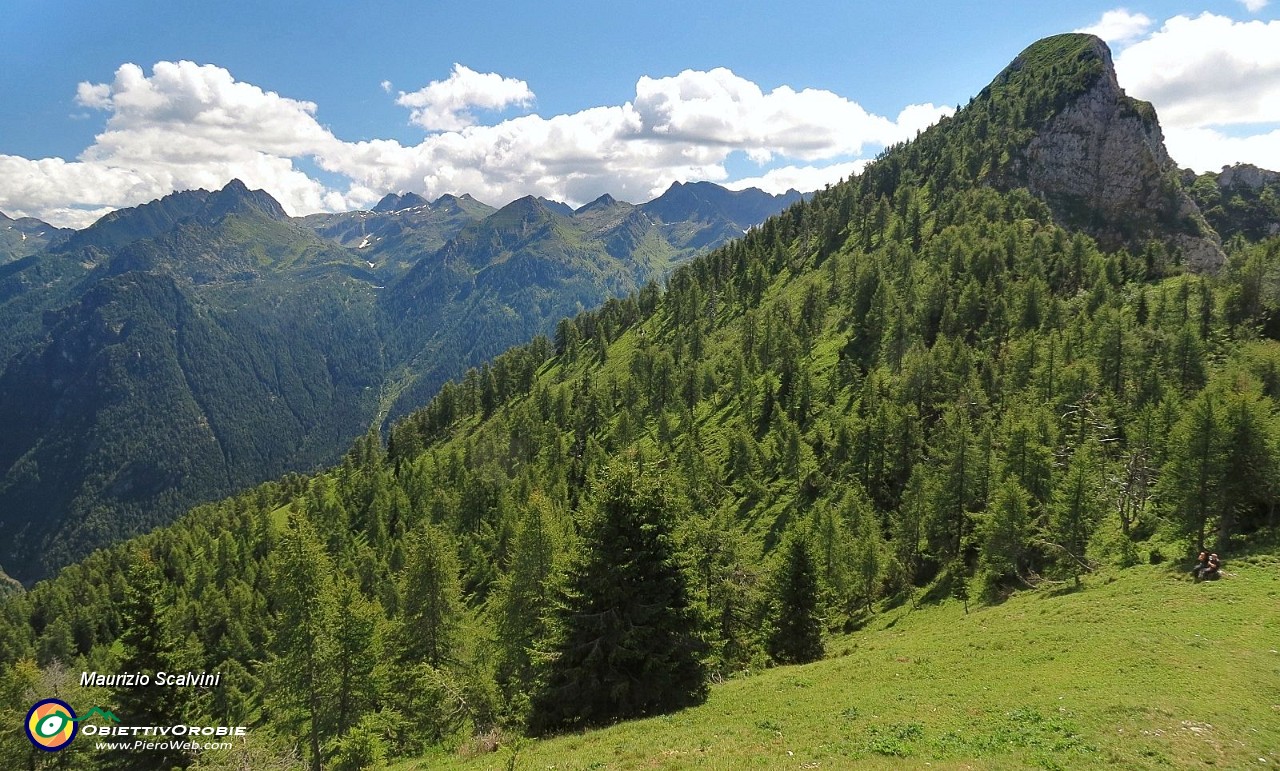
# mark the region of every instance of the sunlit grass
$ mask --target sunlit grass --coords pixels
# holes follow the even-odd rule
[[[1174,567],[1145,566],[1089,576],[1079,592],[1070,587],[1019,594],[1002,605],[964,609],[957,601],[914,609],[908,604],[882,613],[861,632],[828,641],[828,660],[805,666],[777,668],[714,687],[706,705],[680,713],[544,741],[523,740],[485,754],[439,754],[403,764],[397,768],[641,769],[842,768],[1051,768],[1274,767],[1280,759],[1280,558],[1266,554],[1231,561],[1226,579],[1195,585]]]

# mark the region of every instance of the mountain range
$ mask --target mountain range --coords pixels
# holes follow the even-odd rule
[[[0,221],[0,320],[8,332],[0,344],[0,566],[27,582],[97,546],[161,525],[190,505],[287,472],[312,469],[335,461],[355,437],[429,399],[443,382],[515,344],[552,331],[556,321],[663,278],[674,266],[741,234],[802,196],[726,190],[712,183],[676,184],[654,201],[634,206],[605,196],[575,211],[563,203],[525,197],[497,210],[466,195],[427,200],[413,193],[387,195],[373,210],[290,218],[270,195],[234,180],[221,190],[181,191],[141,206],[110,213],[82,231],[64,231],[30,219]]]
[[[148,756],[147,768],[367,768],[385,762],[476,767],[529,762],[525,749],[556,764],[589,743],[589,757],[668,766],[877,762],[980,766],[1253,763],[1277,747],[1267,689],[1236,688],[1229,699],[1182,699],[1203,689],[1205,671],[1266,673],[1266,571],[1274,571],[1280,493],[1280,251],[1272,173],[1240,166],[1207,176],[1180,172],[1165,152],[1155,111],[1118,88],[1105,43],[1075,32],[1034,42],[955,115],[886,152],[857,176],[819,191],[652,283],[555,323],[555,333],[506,350],[440,386],[426,404],[355,440],[336,465],[307,477],[290,473],[192,511],[175,523],[96,553],[0,601],[0,720],[16,726],[38,688],[124,715],[252,727],[231,749]],[[112,251],[87,244],[18,259],[27,292],[47,286],[77,300],[47,314],[47,339],[11,361],[4,401],[45,387],[92,395],[73,379],[122,384],[96,415],[144,420],[176,410],[180,428],[220,413],[189,410],[167,369],[202,366],[199,383],[250,370],[266,388],[246,404],[208,402],[257,424],[245,433],[264,443],[355,394],[377,415],[411,401],[413,371],[441,350],[465,359],[532,307],[558,313],[583,276],[622,289],[609,244],[632,244],[629,272],[664,271],[662,243],[706,229],[605,199],[574,211],[531,197],[459,225],[457,213],[430,219],[431,203],[397,194],[379,212],[281,221],[261,197],[236,189],[185,203],[182,270],[165,268],[164,227]],[[221,686],[209,691],[93,687],[76,673],[157,670],[222,672]],[[375,218],[419,217],[452,230],[432,253],[402,266],[374,244],[408,236]],[[1228,650],[1150,621],[1149,602],[1172,602],[1190,623],[1233,601]],[[595,739],[581,732],[686,708],[749,679],[749,703],[723,710],[723,701]],[[1194,585],[1184,571],[1200,550],[1216,550],[1239,569],[1218,584]],[[0,766],[33,765],[35,749],[16,731],[0,732]],[[58,756],[66,768],[97,768],[94,744],[82,741]],[[260,277],[272,270],[315,288],[303,299]],[[70,412],[57,406],[33,412],[31,433]],[[250,349],[277,350],[270,329],[286,336],[287,362]],[[261,241],[239,237],[263,220],[280,225]],[[676,745],[654,739],[653,725],[679,728]],[[451,348],[423,341],[444,320]],[[320,239],[313,228],[334,228],[353,248]],[[942,653],[963,665],[953,678],[935,666]],[[114,260],[141,260],[149,269],[113,273]],[[59,459],[30,456],[32,477]],[[1125,629],[1141,637],[1118,663]],[[1022,675],[1052,669],[1051,687]],[[868,665],[884,688],[865,693]],[[301,405],[274,425],[278,404]],[[522,736],[571,733],[557,743]]]

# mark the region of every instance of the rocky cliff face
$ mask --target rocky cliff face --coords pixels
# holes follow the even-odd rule
[[[1128,97],[1118,84],[1109,49],[1103,41],[1093,36],[1079,36],[1080,59],[1096,58],[1095,73],[1080,92],[1040,126],[1013,168],[1018,181],[1046,200],[1060,222],[1090,231],[1107,248],[1127,247],[1138,252],[1151,237],[1163,240],[1193,271],[1214,272],[1225,262],[1219,239],[1181,185],[1178,169],[1167,153],[1158,121],[1151,104]],[[1056,40],[1051,38],[1024,51],[996,81],[1007,80],[1034,61],[1037,47]]]

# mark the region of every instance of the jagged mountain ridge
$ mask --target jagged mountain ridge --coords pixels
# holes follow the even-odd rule
[[[271,196],[235,180],[222,189],[186,191],[111,214],[46,249],[0,267],[0,320],[10,332],[0,349],[0,509],[0,566],[27,581],[91,548],[160,524],[192,504],[268,478],[329,463],[372,423],[406,412],[429,398],[443,381],[538,333],[549,333],[558,319],[635,290],[706,247],[670,241],[635,207],[617,202],[576,213],[564,205],[524,198],[497,211],[467,195],[445,195],[431,203],[412,193],[387,195],[373,211],[291,219]],[[702,216],[685,230],[717,244],[738,226]],[[753,204],[771,200],[780,211],[787,199],[758,193]]]

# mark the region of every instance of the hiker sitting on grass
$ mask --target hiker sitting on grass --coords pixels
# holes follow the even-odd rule
[[[1201,551],[1197,558],[1196,564],[1190,572],[1191,577],[1194,579],[1199,580],[1203,571],[1208,567],[1208,555],[1206,551]]]
[[[1220,576],[1220,557],[1215,553],[1209,555],[1206,567],[1200,572],[1200,580],[1217,580]]]

